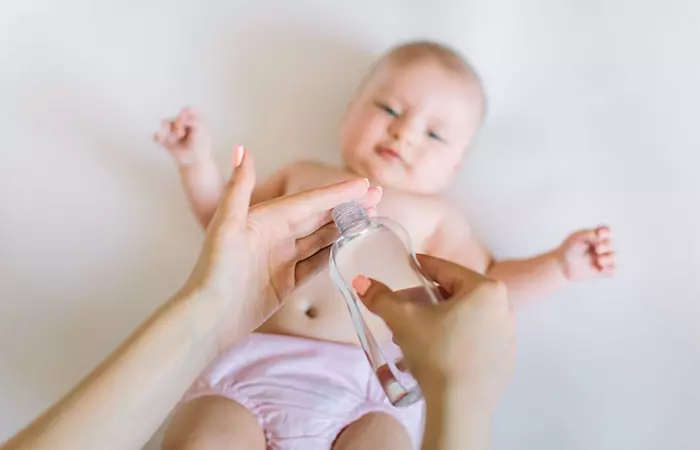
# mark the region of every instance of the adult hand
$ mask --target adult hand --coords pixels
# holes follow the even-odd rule
[[[207,230],[204,247],[193,272],[183,291],[202,293],[204,326],[222,326],[218,337],[220,350],[243,333],[248,333],[261,324],[278,309],[291,290],[327,262],[329,247],[339,234],[332,220],[331,209],[344,202],[356,200],[371,210],[381,198],[381,189],[369,187],[367,180],[357,179],[261,203],[249,208],[250,200],[255,183],[253,160],[240,146],[234,152],[234,175],[228,183],[218,209]]]
[[[503,285],[465,268],[437,258],[419,255],[419,260],[423,273],[438,283],[447,301],[434,305],[411,301],[411,290],[394,292],[380,282],[359,276],[353,281],[353,286],[368,309],[382,318],[393,333],[395,341],[403,351],[405,365],[419,383],[427,397],[436,390],[458,391],[477,407],[491,413],[511,376],[514,359],[515,346],[513,316],[507,300],[506,289]]]

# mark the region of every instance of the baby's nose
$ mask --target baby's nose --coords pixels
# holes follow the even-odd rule
[[[415,128],[410,120],[405,119],[401,118],[397,118],[390,124],[389,131],[392,137],[393,138],[402,143],[408,144],[412,144],[415,139]]]

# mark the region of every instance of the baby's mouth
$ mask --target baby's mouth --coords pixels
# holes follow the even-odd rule
[[[393,162],[398,162],[408,168],[409,167],[406,161],[394,150],[390,148],[381,146],[377,146],[375,151],[377,155],[386,161]]]

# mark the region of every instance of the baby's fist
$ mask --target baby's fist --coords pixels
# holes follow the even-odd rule
[[[615,254],[612,247],[610,229],[604,225],[595,229],[578,231],[569,236],[558,249],[558,255],[564,276],[571,281],[578,281],[590,279],[600,276],[609,276],[614,273],[615,265]]]
[[[208,132],[202,124],[200,119],[196,111],[190,108],[185,108],[172,120],[164,120],[159,131],[154,136],[154,140],[169,151],[179,166],[189,166],[211,157],[211,140]]]

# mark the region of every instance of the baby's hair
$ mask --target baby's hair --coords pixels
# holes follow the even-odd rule
[[[480,77],[475,69],[460,52],[448,45],[437,41],[423,40],[416,40],[397,45],[385,52],[371,68],[361,83],[359,89],[361,89],[365,84],[379,69],[388,65],[392,65],[400,67],[431,60],[440,64],[446,69],[461,77],[467,82],[476,83],[481,93],[483,109],[487,108],[483,84]]]
[[[447,45],[439,42],[426,40],[424,41],[414,41],[402,44],[392,48],[384,54],[377,65],[388,64],[406,65],[427,60],[433,60],[441,64],[446,68],[456,73],[470,78],[474,77],[478,82],[479,78],[474,69],[458,51]]]

